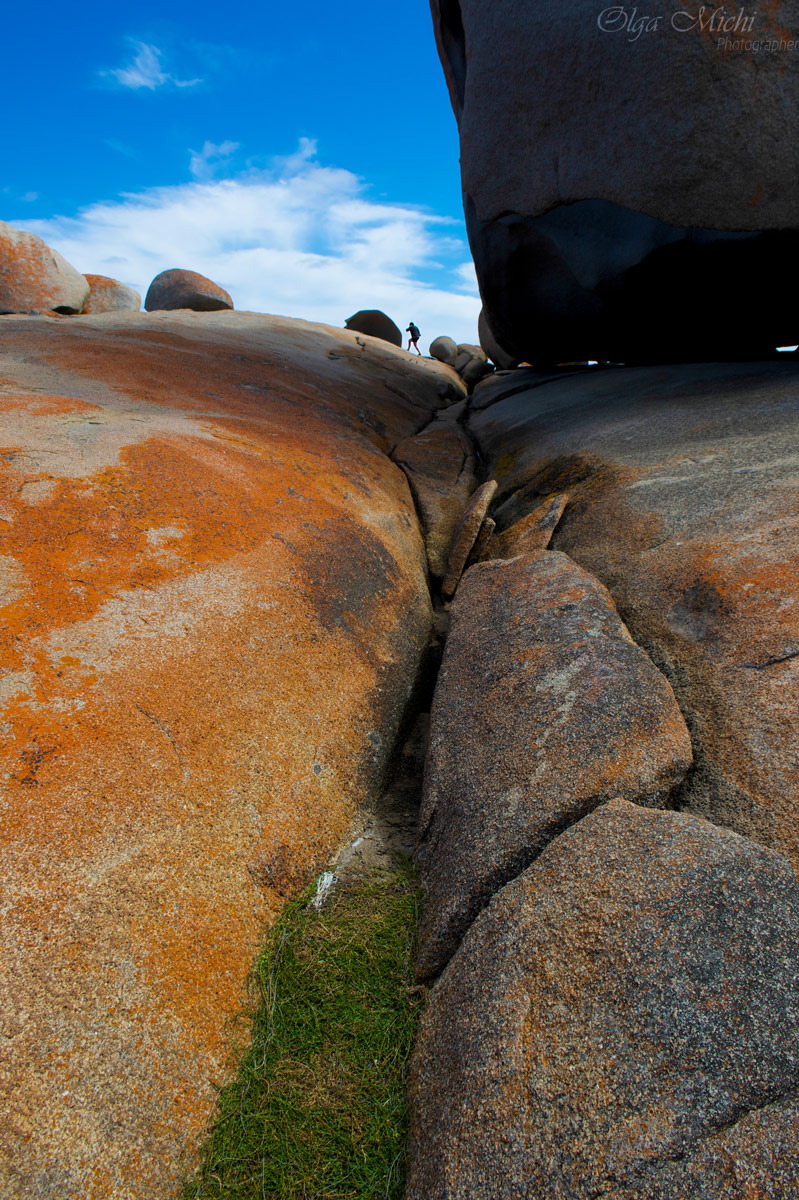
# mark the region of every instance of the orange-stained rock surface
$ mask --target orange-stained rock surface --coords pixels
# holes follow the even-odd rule
[[[85,277],[90,289],[89,297],[83,309],[84,314],[117,311],[139,311],[141,307],[141,296],[135,289],[112,278],[87,273]]]
[[[37,236],[17,229],[0,220],[0,314],[56,310],[65,313],[81,313],[89,296],[89,285],[86,279],[56,251]]]
[[[793,361],[677,366],[592,371],[551,381],[533,379],[527,391],[514,376],[492,386],[490,406],[471,415],[469,428],[500,487],[496,503],[516,521],[552,492],[569,492],[570,501],[551,541],[606,584],[630,630],[668,676],[691,730],[697,766],[680,800],[685,807],[786,853],[799,868],[799,747],[797,743],[796,688],[799,677],[799,362]]]
[[[6,1200],[170,1196],[228,1068],[233,1017],[265,923],[314,868],[324,864],[378,788],[428,640],[431,619],[424,547],[405,477],[388,456],[396,442],[423,428],[453,386],[449,369],[347,331],[250,314],[109,314],[67,321],[6,317],[0,323],[0,867],[3,884],[0,1192]]]

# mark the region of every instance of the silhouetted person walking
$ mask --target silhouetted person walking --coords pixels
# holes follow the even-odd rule
[[[406,331],[410,334],[408,348],[409,352],[412,344],[421,357],[421,352],[418,345],[418,340],[421,335],[418,327],[411,321]]]

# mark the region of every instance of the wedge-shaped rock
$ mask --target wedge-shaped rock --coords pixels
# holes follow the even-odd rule
[[[799,1194],[799,1161],[796,1155],[797,1103],[789,1099],[799,1087],[799,979],[795,968],[799,933],[799,886],[783,856],[686,814],[653,811],[614,800],[556,839],[526,873],[502,890],[474,925],[431,998],[423,1019],[411,1068],[411,1171],[406,1200],[584,1200],[599,1196],[621,1200],[786,1200]]]
[[[548,548],[554,532],[565,511],[569,498],[567,492],[550,496],[543,500],[526,516],[517,521],[507,529],[491,538],[483,552],[483,557],[489,559],[514,557],[523,553]]]
[[[425,900],[417,971],[421,980],[433,976],[446,964],[472,920],[498,889],[528,866],[554,836],[602,803],[616,796],[653,806],[662,805],[692,762],[691,740],[669,684],[630,637],[605,588],[562,553],[544,552],[479,564],[465,574],[452,609],[452,624],[432,709],[431,741],[426,764],[419,851]]]
[[[448,557],[446,572],[442,586],[442,593],[448,600],[454,595],[469,558],[478,539],[492,501],[497,490],[496,480],[489,480],[481,485],[473,494],[455,529]]]
[[[448,556],[455,529],[477,484],[474,472],[475,460],[470,441],[462,428],[453,421],[439,420],[417,435],[400,441],[391,456],[406,474],[422,524],[430,571],[434,577],[442,578],[446,571]]]

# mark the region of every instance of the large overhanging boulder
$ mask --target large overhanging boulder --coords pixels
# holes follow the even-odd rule
[[[522,4],[517,0],[431,0],[438,43],[460,129],[464,197],[468,229],[488,323],[504,350],[528,361],[759,357],[797,339],[795,317],[781,299],[782,284],[799,266],[799,140],[792,136],[799,93],[799,75],[790,66],[799,20],[798,0],[777,0],[763,11],[724,12],[692,4],[663,6],[663,14],[645,20],[636,9],[577,0],[566,5]]]

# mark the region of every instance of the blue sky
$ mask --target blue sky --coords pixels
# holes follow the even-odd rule
[[[6,9],[5,87],[18,100],[4,130],[4,178],[0,184],[0,218],[40,233],[82,271],[111,275],[144,289],[157,270],[179,265],[204,272],[229,288],[237,306],[341,323],[355,307],[385,307],[403,327],[414,317],[427,339],[444,332],[473,342],[479,303],[462,221],[456,126],[436,52],[427,0],[394,5],[272,2],[231,4],[145,0],[141,3],[63,5],[50,2],[36,10]]]

